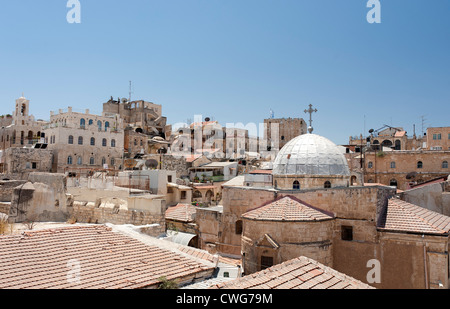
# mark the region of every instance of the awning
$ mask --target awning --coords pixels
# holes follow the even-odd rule
[[[167,234],[170,237],[166,238],[172,242],[183,245],[188,246],[189,242],[195,237],[198,235],[186,233],[169,230],[168,229]]]

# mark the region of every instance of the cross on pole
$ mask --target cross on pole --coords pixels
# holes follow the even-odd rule
[[[310,114],[310,118],[309,121],[310,125],[308,129],[309,133],[311,134],[313,130],[312,123],[312,113],[317,112],[319,111],[317,109],[312,109],[312,104],[310,104],[308,109],[303,112],[308,113]]]

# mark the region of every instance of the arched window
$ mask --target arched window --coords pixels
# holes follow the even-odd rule
[[[101,121],[97,121],[97,125],[99,130],[103,129],[102,128],[102,122]]]
[[[331,188],[331,182],[330,181],[326,181],[324,184],[324,188]]]
[[[86,122],[84,118],[83,117],[80,121],[80,126],[83,130],[85,128]]]
[[[107,145],[107,140],[108,139],[104,138],[102,140],[102,146],[106,147]]]
[[[106,159],[104,156],[102,159],[102,165],[103,167],[106,163]]]
[[[89,160],[90,164],[90,165],[94,165],[95,164],[95,160],[94,157],[90,157],[90,162]]]
[[[299,190],[300,189],[300,185],[299,181],[295,180],[297,181],[294,181],[293,185],[293,189],[295,190]]]
[[[93,121],[91,118],[88,122],[89,125],[93,125]]]
[[[243,230],[243,224],[242,220],[238,220],[237,222],[236,220],[235,227],[235,234],[240,235],[242,234]]]
[[[396,168],[396,163],[395,162],[391,162],[390,164],[390,168]]]
[[[373,162],[368,162],[368,167],[369,169],[373,168]]]
[[[68,165],[72,165],[73,161],[72,156],[68,156],[67,163]]]
[[[112,139],[111,142],[111,147],[116,147],[116,143],[115,139]]]
[[[442,168],[446,168],[444,169],[448,168],[448,161],[443,161],[442,164]]]
[[[82,157],[78,157],[77,160],[77,165],[82,165]]]
[[[115,165],[115,159],[113,158],[111,158],[110,163],[111,161],[111,166],[114,167]]]
[[[71,134],[68,138],[68,144],[73,144],[74,142],[74,138]]]
[[[78,141],[78,145],[83,145],[83,137],[81,136],[79,136]]]
[[[93,136],[90,140],[90,144],[91,146],[95,146],[95,139]]]
[[[423,162],[422,161],[418,161],[417,164],[417,168],[419,169],[423,168]]]
[[[107,131],[110,126],[110,124],[107,120],[107,122],[105,122],[105,131]]]

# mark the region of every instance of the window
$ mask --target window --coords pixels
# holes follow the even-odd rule
[[[441,140],[441,134],[440,133],[438,134],[433,134],[433,140]]]
[[[418,161],[417,164],[417,168],[419,169],[423,168],[423,162],[422,161]]]
[[[391,181],[390,179],[390,186],[392,186],[397,187],[398,185],[396,179],[392,179]]]
[[[111,147],[116,147],[116,143],[115,139],[112,139],[111,142]]]
[[[263,270],[265,269],[273,266],[273,257],[261,256],[261,270]]]
[[[443,168],[447,169],[448,167],[448,161],[443,161],[442,164],[442,168]]]
[[[78,139],[78,145],[83,145],[83,138],[81,135]]]
[[[243,224],[242,220],[238,220],[237,222],[236,220],[235,227],[235,234],[240,235],[242,234],[243,230]]]
[[[77,165],[82,165],[82,157],[78,157],[77,160]]]
[[[80,126],[83,130],[85,127],[86,122],[85,119],[82,118],[80,121]]]
[[[103,156],[102,161],[102,165],[103,167],[106,163],[106,160]]]
[[[91,118],[88,123],[89,125],[93,125],[93,120]]]
[[[113,158],[111,158],[110,163],[111,161],[111,166],[114,167],[115,165],[115,159]]]
[[[32,162],[32,169],[37,169],[37,163],[36,162]]]
[[[102,122],[100,121],[98,121],[97,124],[99,131],[102,129]]]
[[[390,164],[390,168],[396,168],[396,163],[395,162],[391,162]]]
[[[103,138],[105,139],[102,139],[102,146],[106,147],[107,145],[107,139]]]
[[[68,138],[68,144],[73,144],[74,143],[74,139],[72,135],[71,134]]]
[[[187,194],[186,191],[181,191],[181,198],[182,200],[187,198]]]
[[[168,175],[168,182],[171,183],[172,181],[172,175]]]
[[[330,181],[326,181],[324,184],[324,188],[331,188],[331,182]]]
[[[107,120],[107,122],[105,122],[105,131],[107,131],[110,126],[110,124]]]
[[[90,157],[90,165],[94,165],[95,164],[95,160],[94,157]]]
[[[341,226],[341,239],[347,241],[352,241],[353,239],[353,228],[350,226]]]
[[[299,181],[295,180],[297,181],[294,181],[293,185],[293,189],[295,190],[299,190],[300,189],[300,185]]]
[[[373,168],[373,162],[368,162],[368,167],[369,169]]]
[[[91,146],[95,146],[95,139],[93,136],[90,140],[90,144]]]
[[[68,156],[67,163],[68,165],[72,165],[73,161],[72,160],[72,156]]]

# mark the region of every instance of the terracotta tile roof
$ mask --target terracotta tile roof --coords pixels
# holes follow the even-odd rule
[[[333,214],[314,207],[292,196],[287,196],[276,199],[275,201],[267,203],[260,207],[249,211],[243,214],[241,217],[252,220],[285,221],[319,221],[333,219],[334,215]]]
[[[396,198],[392,198],[388,202],[387,210],[381,218],[380,222],[377,227],[379,230],[387,230],[425,234],[448,234],[450,230],[450,217],[438,213],[427,209],[401,200]]]
[[[20,235],[0,236],[0,289],[108,289],[127,289],[149,287],[156,287],[159,283],[159,278],[164,275],[169,280],[183,278],[214,270],[214,266],[208,262],[203,263],[199,261],[203,253],[195,251],[197,258],[192,258],[185,254],[155,245],[145,243],[134,238],[112,230],[105,226],[77,226],[64,228],[25,232]],[[71,269],[69,261],[77,261],[80,267],[79,280],[68,280]]]
[[[197,208],[196,207],[189,204],[178,204],[178,205],[171,207],[169,207],[166,211],[166,213],[165,218],[171,220],[186,222],[194,222],[195,220],[195,216]]]
[[[211,287],[214,289],[373,289],[373,287],[321,264],[314,260],[303,256],[274,266],[259,272],[228,282],[221,283]]]

